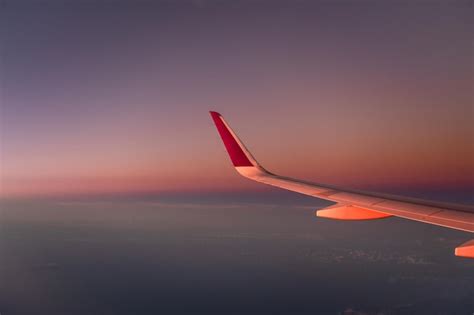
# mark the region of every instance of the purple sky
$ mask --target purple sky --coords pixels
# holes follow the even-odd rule
[[[0,111],[1,169],[0,196],[91,193],[130,193],[134,192],[252,190],[260,186],[239,178],[233,171],[208,114],[210,109],[221,112],[263,165],[275,172],[316,181],[363,188],[399,188],[469,190],[474,185],[472,35],[472,1],[381,2],[377,1],[234,1],[3,1],[0,8],[1,80]]]

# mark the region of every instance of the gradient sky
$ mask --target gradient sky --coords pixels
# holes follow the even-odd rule
[[[208,114],[209,109],[221,112],[262,164],[274,172],[315,181],[378,190],[399,188],[470,191],[474,186],[472,29],[472,1],[423,1],[419,2],[337,1],[234,1],[5,1],[0,2],[1,88],[0,102],[1,177],[0,196],[7,196],[202,191],[255,190],[262,187],[239,177],[233,170]]]

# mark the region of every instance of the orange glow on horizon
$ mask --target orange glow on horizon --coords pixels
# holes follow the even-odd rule
[[[258,189],[234,171],[208,112],[212,110],[222,113],[261,165],[276,174],[344,187],[370,188],[397,187],[456,189],[464,190],[474,186],[474,146],[472,89],[472,63],[470,7],[464,5],[428,6],[424,5],[382,6],[329,5],[308,2],[287,10],[276,4],[237,9],[219,2],[205,4],[221,13],[219,20],[202,18],[215,11],[192,7],[181,12],[185,4],[173,5],[166,3],[160,11],[167,19],[153,18],[147,5],[134,10],[104,6],[95,10],[67,10],[62,6],[39,6],[33,10],[11,8],[6,21],[11,31],[3,33],[8,61],[2,65],[2,93],[0,103],[0,196],[14,196],[90,193],[123,193],[147,191]],[[118,11],[122,23],[109,23]],[[397,27],[399,21],[406,23],[406,27]],[[81,27],[79,21],[89,21]]]

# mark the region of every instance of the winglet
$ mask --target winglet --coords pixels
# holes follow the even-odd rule
[[[236,167],[254,167],[258,166],[258,164],[235,134],[227,124],[222,116],[218,113],[214,111],[210,111],[211,116],[214,122],[222,140],[233,164]]]

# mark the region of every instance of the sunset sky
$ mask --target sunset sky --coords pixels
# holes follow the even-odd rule
[[[472,191],[474,184],[474,160],[472,38],[472,1],[368,2],[342,1],[328,2],[226,1],[142,1],[134,2],[110,1],[99,3],[91,1],[7,1],[0,3],[1,88],[0,93],[0,197],[122,194],[176,192],[251,191],[264,188],[238,176],[233,169],[207,111],[215,109],[224,116],[262,165],[276,173],[315,181],[373,190],[408,189],[450,191]]]
[[[208,111],[219,111],[262,166],[272,173],[342,187],[462,204],[474,204],[473,0],[99,0],[0,0],[0,314],[72,314],[417,314],[470,314],[474,309],[474,260],[456,256],[454,251],[473,239],[471,233],[396,217],[365,221],[330,220],[314,213],[334,203],[251,181],[239,175],[234,169]],[[396,200],[387,204],[403,211],[417,211],[419,220],[454,217],[454,213],[415,204],[402,208]],[[465,221],[469,214],[463,211],[454,218]],[[323,191],[330,199],[335,190]]]

